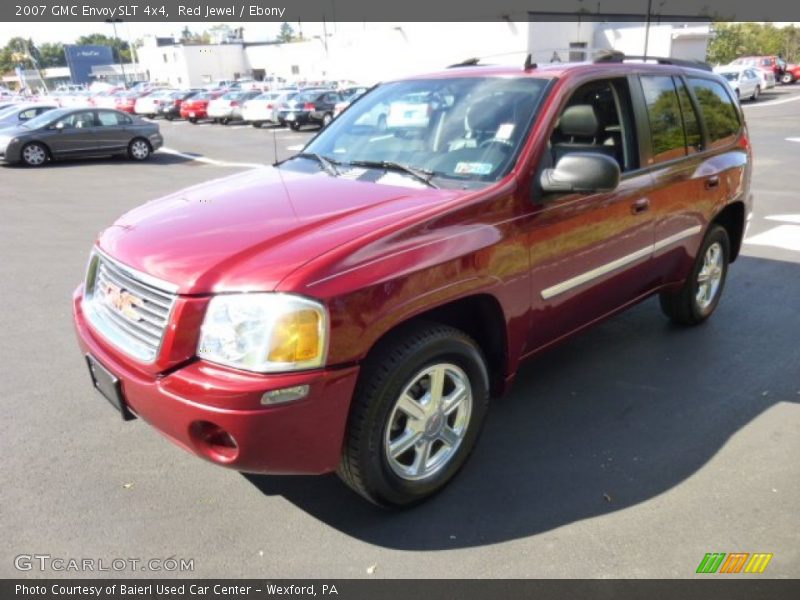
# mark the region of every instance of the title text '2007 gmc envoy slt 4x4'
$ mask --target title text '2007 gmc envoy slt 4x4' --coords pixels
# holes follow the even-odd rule
[[[90,257],[85,283],[73,294],[74,319],[95,387],[127,418],[141,417],[182,447],[217,464],[246,472],[319,474],[334,471],[361,496],[381,505],[409,505],[441,489],[464,464],[477,439],[490,400],[508,389],[521,360],[655,293],[665,314],[677,324],[699,324],[713,312],[721,296],[729,263],[737,257],[750,210],[751,151],[742,112],[725,81],[707,70],[665,60],[635,62],[613,55],[591,63],[514,67],[464,65],[434,74],[380,84],[355,102],[295,156],[276,165],[194,186],[134,209],[100,234]]]

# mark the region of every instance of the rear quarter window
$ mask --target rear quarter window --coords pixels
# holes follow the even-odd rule
[[[712,148],[723,146],[733,141],[741,128],[741,124],[733,98],[724,84],[712,80],[697,78],[689,78],[689,83],[696,98],[708,133],[708,146]]]

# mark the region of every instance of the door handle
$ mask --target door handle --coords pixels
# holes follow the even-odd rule
[[[708,190],[716,188],[719,186],[720,182],[719,176],[713,176],[708,178],[705,182],[704,187]]]
[[[632,214],[640,214],[649,210],[650,204],[650,200],[647,198],[640,198],[634,202],[631,206],[631,210]]]

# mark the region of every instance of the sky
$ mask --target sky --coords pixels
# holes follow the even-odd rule
[[[99,33],[111,36],[113,32],[111,25],[103,22],[73,22],[69,23],[59,22],[0,22],[0,47],[4,46],[10,38],[20,36],[33,39],[36,44],[57,42],[72,43],[80,36]],[[148,34],[155,34],[159,36],[177,36],[187,26],[195,32],[201,32],[218,24],[211,22],[169,22],[165,23],[151,22],[125,22],[118,25],[118,35],[123,39],[132,41]],[[245,27],[245,38],[252,41],[264,41],[277,37],[281,23],[265,22],[253,22],[249,23],[226,23],[233,28]],[[302,23],[303,34],[307,36],[321,34],[321,23]],[[291,23],[294,28],[298,31],[298,23]]]

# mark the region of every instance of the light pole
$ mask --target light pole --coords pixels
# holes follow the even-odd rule
[[[647,10],[646,25],[644,47],[644,58],[646,59],[647,57],[649,41],[649,31],[651,23],[652,0],[648,0],[647,5]]]
[[[117,51],[117,56],[121,69],[123,81],[123,87],[127,88],[127,79],[125,71],[124,64],[119,47],[120,42],[117,33],[117,29],[116,24],[122,22],[122,18],[110,18],[105,20],[106,23],[112,24]]]

